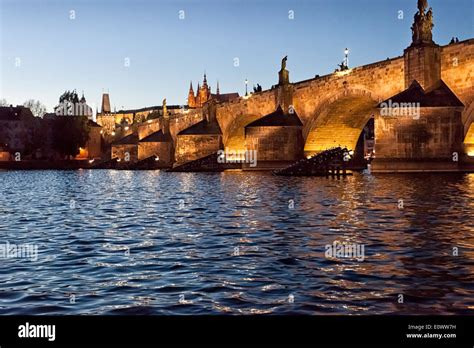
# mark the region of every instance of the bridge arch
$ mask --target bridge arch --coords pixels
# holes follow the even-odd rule
[[[381,96],[361,86],[356,86],[351,88],[345,88],[341,91],[332,95],[323,101],[306,123],[303,131],[303,135],[305,140],[305,155],[311,155],[325,150],[332,147],[341,146],[354,150],[361,134],[364,128],[372,117],[378,112],[377,104],[383,100]]]
[[[248,114],[246,113],[234,118],[231,124],[229,125],[224,133],[223,138],[224,147],[236,151],[245,151],[245,126],[254,121],[262,117],[262,115],[254,114]]]
[[[469,133],[469,129],[473,126],[474,118],[474,102],[469,103],[471,104],[465,106],[465,110],[463,113],[463,118],[462,116],[464,127],[464,134],[465,138]]]
[[[474,155],[474,102],[471,102],[469,106],[466,106],[466,109],[463,114],[464,134],[464,145],[466,153],[470,155]]]

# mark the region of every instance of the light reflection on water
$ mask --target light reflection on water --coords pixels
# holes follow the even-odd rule
[[[3,259],[0,271],[0,314],[304,314],[425,314],[474,313],[474,225],[471,220],[474,210],[474,175],[357,175],[343,179],[275,177],[267,174],[233,172],[217,174],[146,171],[0,171],[0,243],[36,243],[40,253],[37,262],[24,259]],[[365,261],[325,258],[325,245],[336,241],[365,245]],[[398,304],[398,294],[404,294],[405,304]],[[459,247],[459,256],[452,256],[454,247]],[[400,198],[404,204],[404,209],[397,208]],[[76,302],[70,303],[70,295],[75,294]]]

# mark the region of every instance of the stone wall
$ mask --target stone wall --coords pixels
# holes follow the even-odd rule
[[[202,109],[193,109],[183,113],[176,114],[170,117],[170,133],[175,143],[177,139],[177,134],[183,130],[188,128],[197,123],[201,121],[204,117]]]
[[[391,117],[376,115],[375,123],[376,155],[376,160],[383,159],[397,159],[414,160],[435,158],[452,161],[453,152],[461,153],[462,145],[462,131],[461,108],[437,107],[439,108],[421,108],[420,117],[418,120],[408,116],[402,117]]]
[[[178,164],[198,159],[214,153],[223,148],[221,135],[180,135],[177,139],[175,157]]]
[[[138,158],[138,145],[134,144],[121,144],[119,145],[112,145],[111,153],[111,157],[112,159],[117,158],[121,160],[121,161],[125,161],[128,152],[128,155],[131,163],[137,162]]]
[[[87,142],[86,147],[88,153],[88,157],[91,158],[101,158],[102,154],[102,139],[101,128],[97,127],[91,127],[90,130],[89,134],[89,138]]]
[[[433,86],[435,83],[439,81],[441,74],[441,47],[434,44],[423,44],[421,45],[411,46],[405,50],[404,54],[405,76],[405,87],[409,87],[415,79],[425,90]]]
[[[276,101],[275,90],[268,90],[263,92],[250,95],[249,97],[242,97],[230,102],[218,104],[216,108],[216,117],[221,129],[223,132],[223,139],[225,146],[237,150],[244,150],[245,146],[245,142],[244,127],[248,124],[262,117],[275,111],[277,107]]]
[[[245,134],[245,142],[246,150],[251,151],[256,151],[257,157],[257,162],[268,161],[295,161],[301,159],[303,156],[303,139],[301,129],[300,127],[251,127],[246,129]]]
[[[315,120],[322,114],[330,112],[336,101],[349,95],[359,95],[373,99],[375,108],[377,101],[385,100],[406,89],[405,72],[405,60],[402,56],[348,70],[310,79],[293,84],[293,106],[304,125],[303,135],[306,140],[313,129]],[[276,110],[277,89],[271,89],[246,97],[242,97],[232,102],[219,104],[217,108],[217,119],[223,132],[224,145],[235,149],[244,149],[244,126]],[[460,43],[441,47],[441,76],[446,83],[467,106],[462,118],[467,120],[469,116],[474,118],[474,107],[467,111],[474,97],[473,89],[474,67],[474,40],[468,40]],[[353,115],[347,113],[348,119]],[[367,117],[361,114],[361,118]]]
[[[442,47],[441,70],[441,78],[465,105],[467,110],[474,99],[474,39],[463,41],[463,42]]]
[[[293,84],[293,107],[304,124],[303,135],[305,141],[314,125],[314,121],[322,114],[332,107],[334,102],[349,95],[359,95],[365,98],[371,98],[375,107],[378,100],[385,99],[402,91],[405,87],[404,76],[404,61],[402,56],[394,59],[383,61],[368,65],[299,82]],[[230,103],[218,105],[217,112],[217,118],[223,133],[224,144],[228,147],[239,150],[244,148],[244,126],[276,110],[279,87],[252,95],[248,98],[242,97]],[[360,134],[355,136],[355,143]],[[354,116],[348,113],[347,118]],[[367,115],[359,115],[365,119]]]
[[[106,134],[111,134],[115,129],[115,119],[114,115],[110,114],[100,114],[102,115],[97,115],[97,119],[96,117],[97,122],[102,128]]]
[[[140,142],[138,145],[138,159],[141,160],[148,158],[152,156],[158,156],[160,161],[168,165],[172,165],[173,159],[173,144],[168,142]]]
[[[157,119],[152,119],[142,123],[138,125],[137,129],[138,135],[138,137],[140,140],[160,130],[162,126],[161,118]]]

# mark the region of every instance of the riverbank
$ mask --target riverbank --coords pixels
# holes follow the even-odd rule
[[[177,166],[172,168],[159,161],[152,158],[134,163],[119,161],[117,159],[104,161],[96,160],[71,160],[49,161],[35,160],[13,161],[0,161],[0,170],[67,170],[90,169],[138,170],[164,170],[172,172],[222,172],[228,170],[238,170],[249,171],[246,167],[237,163],[218,165],[211,159],[206,157],[206,158]],[[379,161],[375,167],[372,165],[370,169],[372,173],[414,173],[418,172],[429,173],[474,173],[474,161],[462,162],[457,165],[445,166],[437,166],[433,167],[433,162],[420,163],[416,163],[416,166],[399,165],[394,161],[381,166]],[[353,172],[359,172],[368,169],[359,163],[349,163],[346,165],[346,170]],[[262,171],[272,172],[274,168],[259,167],[250,171]]]

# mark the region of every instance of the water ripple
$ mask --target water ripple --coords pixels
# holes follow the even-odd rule
[[[357,175],[344,179],[274,177],[267,174],[234,172],[214,174],[170,173],[151,171],[80,170],[76,171],[0,171],[0,243],[31,244],[38,246],[38,259],[3,258],[0,270],[0,314],[272,314],[474,314],[474,175]],[[365,261],[326,258],[325,247],[336,241],[364,245]],[[404,304],[397,303],[398,294],[404,294]]]

